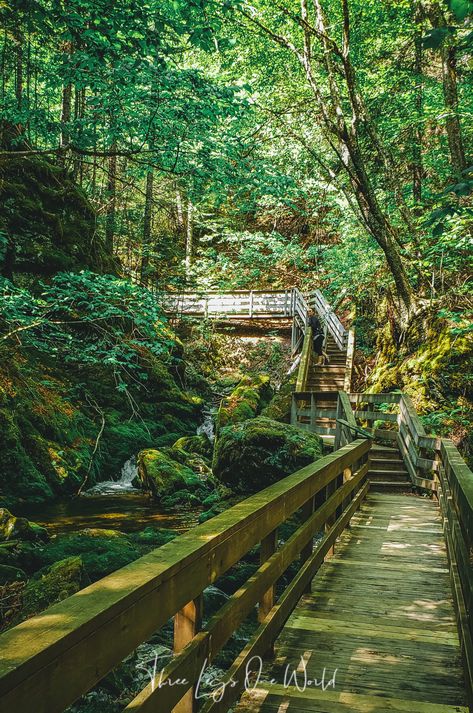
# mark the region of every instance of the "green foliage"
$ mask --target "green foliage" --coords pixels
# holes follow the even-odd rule
[[[217,434],[224,426],[241,422],[254,417],[266,406],[272,395],[272,391],[268,375],[260,375],[256,377],[244,377],[239,383],[229,396],[225,397],[222,401],[217,414],[216,422]]]
[[[109,275],[99,275],[86,271],[78,273],[57,273],[49,286],[43,283],[41,297],[36,297],[27,291],[17,288],[6,279],[0,278],[1,295],[4,308],[2,318],[6,332],[4,339],[12,338],[18,333],[22,333],[23,344],[67,363],[72,363],[85,366],[103,365],[110,366],[117,379],[117,388],[120,392],[126,390],[130,376],[143,382],[148,378],[139,355],[145,350],[155,357],[168,357],[174,341],[167,329],[162,312],[152,294],[148,291],[125,280]]]

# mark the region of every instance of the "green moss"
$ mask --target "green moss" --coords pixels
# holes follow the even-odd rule
[[[295,386],[297,375],[295,372],[290,378],[285,381],[266,407],[261,411],[261,415],[268,418],[290,424],[292,400],[292,396]]]
[[[177,491],[185,489],[188,487],[198,487],[201,482],[199,478],[191,469],[175,460],[168,455],[157,449],[147,449],[140,452],[138,458],[138,464],[139,474],[144,487],[148,489],[155,498],[159,499],[171,495]]]
[[[59,271],[88,267],[98,272],[115,272],[118,264],[106,251],[96,232],[96,218],[92,207],[83,191],[73,183],[70,177],[60,164],[54,164],[45,158],[10,155],[5,159],[0,159],[0,187],[2,198],[0,205],[0,221],[4,227],[8,242],[7,250],[0,263],[0,272],[6,275],[51,275]]]
[[[137,544],[132,542],[128,536],[118,531],[87,528],[78,533],[59,535],[52,539],[50,543],[41,548],[25,552],[21,561],[27,570],[48,566],[59,560],[73,556],[80,556],[87,576],[91,581],[95,581],[128,564],[139,557],[141,552]]]
[[[233,491],[245,494],[255,492],[277,481],[304,466],[318,459],[322,454],[322,442],[319,436],[261,416],[250,420],[222,428],[215,446],[213,465],[214,475]]]
[[[179,439],[173,444],[173,448],[192,454],[197,454],[206,458],[210,458],[212,456],[213,448],[211,443],[208,437],[204,435],[195,435],[191,436],[186,436]]]
[[[49,606],[70,596],[78,591],[89,582],[88,581],[81,557],[74,556],[62,560],[55,563],[27,583],[22,594],[22,605],[20,610],[13,620],[9,622],[12,626],[23,620],[39,613]]]
[[[46,529],[33,522],[29,521],[25,518],[19,517],[15,517],[10,511],[5,508],[0,508],[0,542],[12,540],[46,541],[49,537]]]
[[[224,427],[233,423],[238,423],[254,417],[267,405],[272,395],[272,390],[270,384],[269,376],[265,375],[261,375],[256,377],[244,377],[230,395],[224,398],[221,403],[216,420],[216,427],[217,433]]]

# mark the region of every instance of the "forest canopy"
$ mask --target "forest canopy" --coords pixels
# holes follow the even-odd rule
[[[472,140],[472,37],[470,0],[422,0],[279,2],[169,2],[18,0],[2,6],[2,70],[3,158],[13,151],[30,156],[32,151],[62,161],[85,190],[98,214],[98,228],[105,244],[121,258],[123,269],[159,283],[190,281],[198,284],[212,262],[228,285],[241,283],[224,264],[227,258],[248,261],[245,240],[233,236],[246,228],[274,233],[269,245],[261,249],[275,267],[263,280],[282,285],[288,273],[275,245],[284,242],[292,259],[294,281],[304,281],[304,262],[317,269],[322,280],[350,272],[350,290],[356,293],[368,279],[395,294],[401,311],[409,308],[420,291],[432,297],[449,286],[461,291],[462,279],[457,277],[471,238]],[[353,261],[352,245],[355,237],[365,259]],[[182,238],[171,246],[166,238],[175,230]],[[259,252],[251,240],[247,250]],[[171,273],[162,267],[171,261]]]

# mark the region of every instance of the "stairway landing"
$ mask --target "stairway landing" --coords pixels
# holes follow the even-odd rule
[[[244,695],[237,709],[238,713],[301,713],[305,711],[316,713],[467,713],[460,650],[450,586],[446,550],[437,506],[432,500],[415,496],[370,493],[365,503],[337,544],[335,555],[326,561],[312,583],[311,593],[303,597],[291,616],[276,643],[276,659],[267,664],[255,690]],[[323,677],[327,687],[325,692],[319,684]],[[292,675],[297,670],[297,682]],[[328,685],[335,675],[334,685]]]

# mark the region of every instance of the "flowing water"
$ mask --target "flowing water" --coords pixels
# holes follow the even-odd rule
[[[212,443],[215,440],[214,423],[215,414],[215,410],[208,409],[203,411],[203,422],[198,426],[196,431],[197,435],[206,435]]]
[[[87,528],[115,529],[125,532],[137,531],[149,526],[168,528],[182,532],[198,523],[198,511],[165,511],[145,493],[133,485],[138,474],[136,457],[134,456],[125,462],[117,480],[103,481],[90,488],[80,496],[59,499],[53,502],[36,505],[28,504],[16,507],[16,514],[24,516],[48,528],[50,534],[75,531]]]
[[[126,493],[136,493],[141,492],[132,483],[138,479],[138,468],[136,458],[137,457],[133,456],[125,462],[121,470],[120,476],[117,480],[103,481],[98,483],[89,489],[83,492],[82,497],[88,497],[102,495],[112,495]]]
[[[76,531],[86,528],[116,529],[125,532],[137,531],[149,526],[168,528],[182,532],[197,524],[199,511],[194,510],[165,511],[145,493],[139,488],[137,460],[133,455],[124,464],[116,480],[101,481],[83,492],[81,496],[58,499],[53,502],[37,505],[27,504],[16,507],[16,514],[24,516],[47,528],[51,534]],[[214,429],[215,410],[210,404],[203,414],[203,420],[196,430],[197,434],[205,434],[212,442],[215,438]]]

